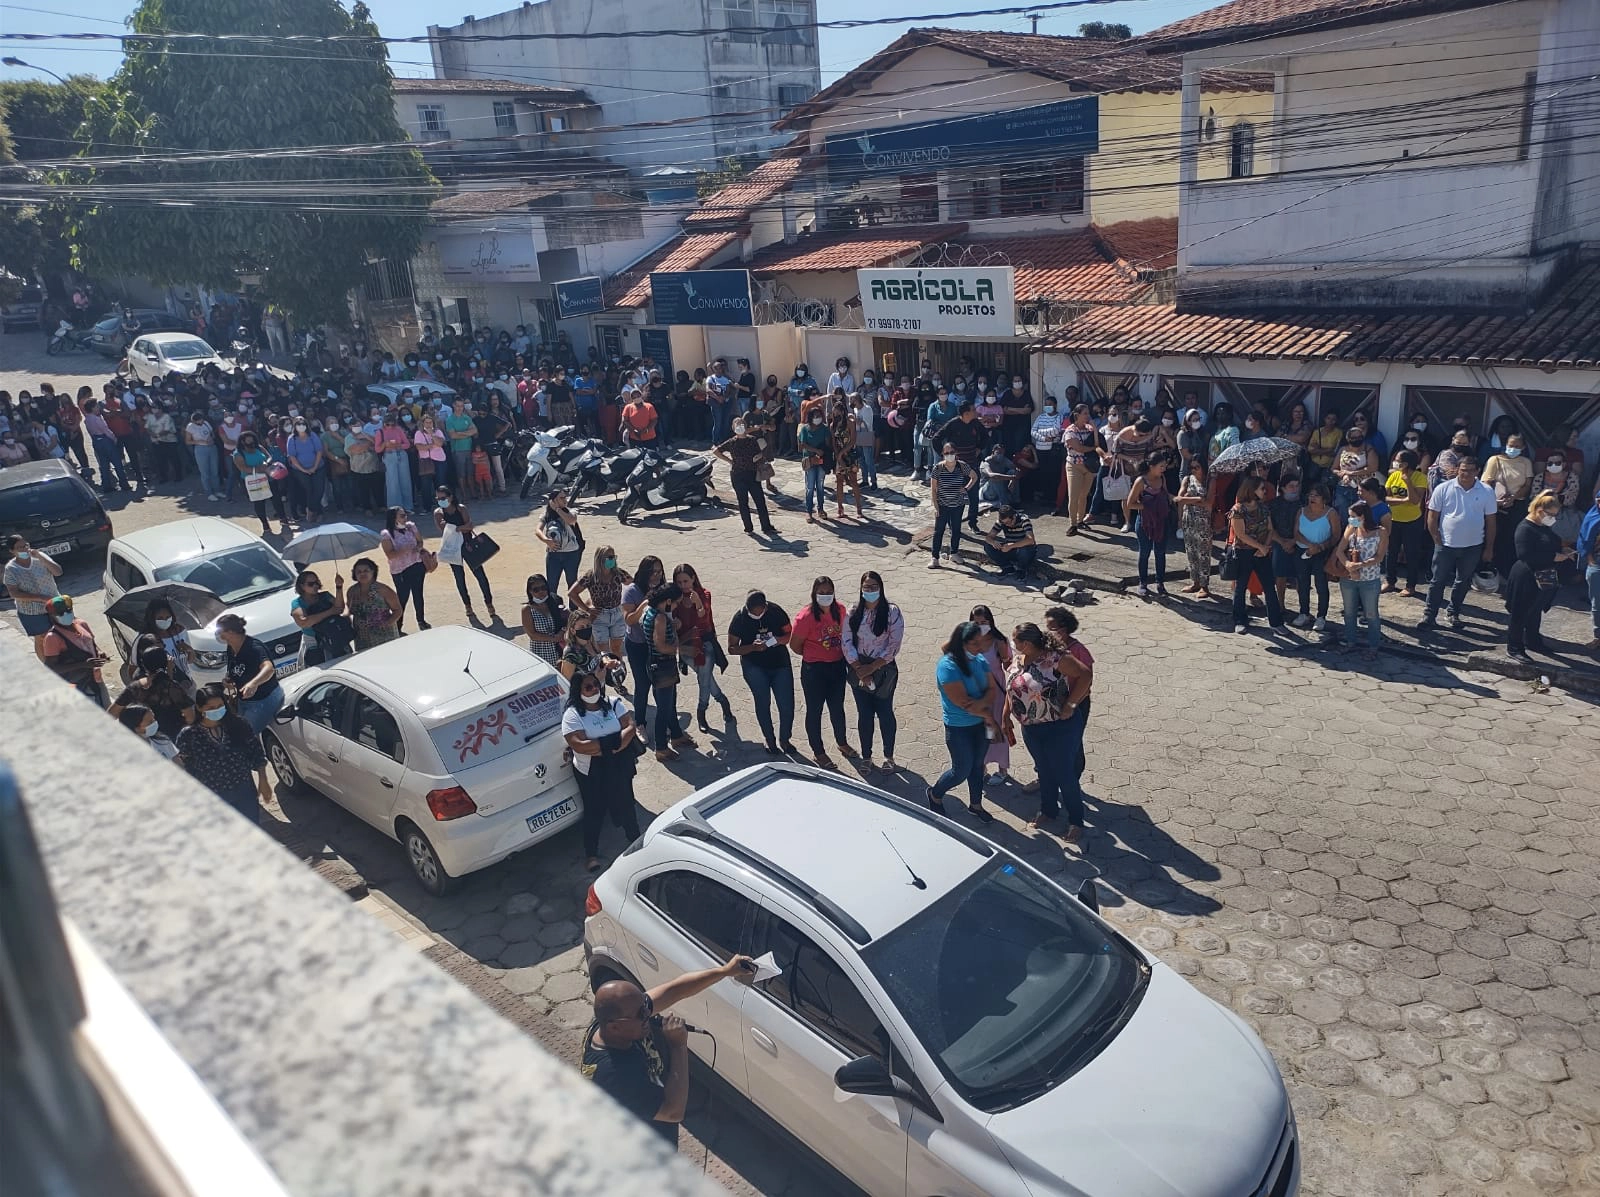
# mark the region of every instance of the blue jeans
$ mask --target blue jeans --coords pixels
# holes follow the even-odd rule
[[[1165,534],[1160,540],[1155,540],[1147,534],[1145,521],[1142,512],[1136,516],[1135,530],[1137,535],[1138,555],[1138,573],[1141,586],[1149,586],[1149,564],[1153,551],[1155,559],[1157,585],[1164,585],[1166,573],[1166,551],[1167,547]]]
[[[567,586],[575,585],[580,571],[582,550],[575,549],[563,552],[547,551],[545,559],[545,568],[546,580],[553,593],[564,594],[560,588],[563,578],[568,578]]]
[[[710,415],[710,440],[713,445],[722,444],[731,434],[731,413],[730,404],[726,402],[707,402]]]
[[[219,494],[222,490],[222,484],[218,472],[219,455],[216,445],[195,445],[192,450],[199,474],[202,491],[207,494]]]
[[[227,805],[254,825],[259,821],[260,803],[259,794],[255,786],[249,783],[230,787],[224,791],[218,792],[217,796]]]
[[[766,742],[788,743],[792,737],[795,711],[793,673],[789,663],[769,669],[746,658],[743,667],[744,678],[751,692],[757,720]],[[771,708],[775,702],[779,716],[778,731],[775,736]]]
[[[944,728],[945,742],[952,764],[931,787],[935,797],[942,799],[946,793],[965,780],[967,786],[969,807],[981,807],[984,773],[984,760],[988,747],[985,722],[972,725],[955,726],[946,724]]]
[[[1439,544],[1435,547],[1433,559],[1433,580],[1430,586],[1424,612],[1424,620],[1435,619],[1442,602],[1446,588],[1450,588],[1450,611],[1458,615],[1470,588],[1471,580],[1482,558],[1483,546],[1479,544],[1456,548]]]
[[[1350,507],[1360,496],[1358,488],[1339,485],[1334,488],[1333,505],[1340,515],[1342,520],[1348,520],[1348,512]]]
[[[670,741],[685,735],[680,723],[676,704],[677,684],[664,687],[652,687],[657,709],[653,737],[653,741],[656,751],[662,751],[669,747]]]
[[[1585,574],[1590,602],[1592,629],[1593,635],[1596,639],[1600,639],[1600,565],[1589,565]]]
[[[648,706],[648,697],[651,687],[648,673],[649,645],[642,639],[637,641],[625,638],[624,645],[629,671],[632,676],[634,722],[643,734]]]
[[[1375,578],[1369,581],[1359,582],[1348,579],[1340,579],[1340,588],[1344,611],[1345,647],[1354,647],[1358,631],[1357,616],[1358,605],[1367,617],[1367,647],[1375,652],[1381,643],[1381,627],[1378,611],[1379,605],[1380,579]]]
[[[1086,712],[1080,706],[1068,719],[1022,725],[1023,741],[1034,763],[1039,780],[1040,814],[1046,818],[1055,818],[1065,806],[1068,824],[1083,826],[1084,814],[1080,762]]]
[[[877,478],[875,458],[875,446],[867,443],[861,443],[857,445],[860,461],[860,472],[863,485],[867,487],[877,487]]]
[[[386,501],[389,506],[398,506],[409,512],[413,506],[413,496],[408,454],[400,450],[390,450],[383,453],[383,460],[385,479]]]
[[[819,515],[825,511],[825,489],[826,468],[822,466],[808,466],[805,470],[806,508],[808,515],[813,512],[813,497],[815,497],[815,510]],[[713,437],[715,443],[721,443]]]
[[[108,492],[119,488],[126,489],[128,485],[124,468],[122,450],[119,442],[113,437],[91,436],[91,440],[99,466],[102,490]],[[114,485],[113,474],[116,480]]]
[[[1038,550],[1037,545],[1024,546],[1006,551],[1002,551],[984,541],[983,548],[990,562],[1003,570],[1013,570],[1022,575],[1032,567],[1037,557]]]
[[[285,706],[285,696],[281,685],[275,687],[269,695],[238,701],[239,714],[257,735],[266,730],[274,717]]]

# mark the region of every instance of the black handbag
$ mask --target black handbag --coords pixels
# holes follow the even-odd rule
[[[341,614],[324,620],[315,627],[316,638],[328,659],[340,657],[350,654],[354,649],[355,633],[353,624],[348,616]]]
[[[496,555],[500,550],[498,543],[486,533],[476,532],[464,539],[461,551],[463,560],[467,565],[481,566]]]
[[[1220,578],[1225,581],[1233,581],[1237,579],[1238,573],[1238,565],[1235,545],[1231,541],[1224,548],[1218,573]]]

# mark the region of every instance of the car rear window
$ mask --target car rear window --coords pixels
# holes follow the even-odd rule
[[[44,519],[56,519],[85,514],[93,510],[95,503],[94,497],[70,478],[62,477],[0,491],[0,521],[8,525]]]
[[[560,723],[567,691],[559,677],[553,675],[501,699],[489,703],[473,712],[434,729],[430,732],[435,747],[447,769],[454,771],[470,769],[507,756]]]

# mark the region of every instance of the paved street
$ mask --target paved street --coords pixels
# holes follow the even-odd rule
[[[1306,1195],[1575,1194],[1600,1190],[1600,962],[1593,954],[1600,937],[1600,718],[1590,701],[1510,679],[1395,658],[1363,671],[1264,637],[1219,634],[1175,611],[1109,595],[1078,611],[1098,666],[1089,755],[1090,828],[1078,851],[1025,827],[1034,802],[1016,786],[991,787],[996,839],[1065,882],[1098,875],[1108,916],[1128,934],[1257,1027],[1285,1073],[1303,1133]],[[411,882],[397,847],[319,798],[282,795],[280,815],[343,856],[367,879],[373,913],[558,1052],[571,1053],[589,1014],[579,944],[585,877],[575,830],[467,880],[446,900],[429,899]],[[906,615],[898,779],[873,781],[912,797],[945,766],[932,674],[939,644],[975,601],[989,602],[1002,628],[1042,615],[1042,598],[957,571],[931,573],[906,544],[910,521],[812,529],[796,513],[791,482],[776,545],[745,538],[734,515],[701,510],[619,529],[606,504],[584,521],[590,546],[610,541],[629,567],[645,552],[695,563],[714,594],[720,625],[753,583],[793,610],[816,574],[829,574],[848,597],[862,568],[877,568]],[[709,1141],[708,1170],[738,1191],[816,1193],[822,1186],[743,1122],[695,1097],[684,1154],[695,1163]],[[642,761],[638,796],[653,811],[727,771],[765,758],[751,741],[724,734],[720,729],[670,769]],[[514,622],[523,576],[543,565],[517,501],[473,505],[504,550],[489,568],[502,612]],[[114,511],[119,531],[218,507],[158,494]],[[434,623],[465,619],[447,574],[429,580],[428,611]],[[99,629],[96,568],[71,571],[79,608]],[[736,668],[725,680],[746,738],[756,729]],[[31,386],[39,374],[0,372],[0,387]],[[1019,747],[1016,772],[1033,776]]]

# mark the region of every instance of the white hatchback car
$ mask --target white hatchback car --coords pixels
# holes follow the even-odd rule
[[[262,642],[280,680],[297,671],[302,632],[289,616],[297,567],[285,561],[271,545],[247,530],[219,517],[203,516],[169,522],[117,536],[109,543],[103,581],[107,609],[127,590],[162,581],[186,582],[210,591],[246,620],[247,633]],[[188,631],[195,656],[189,672],[197,685],[224,680],[224,647],[213,625]],[[109,621],[113,640],[125,660],[140,630]]]
[[[213,364],[222,369],[231,369],[229,363],[224,362],[209,343],[190,333],[178,332],[153,332],[136,336],[126,349],[129,371],[139,383],[149,383],[170,374],[192,375]]]
[[[674,1009],[712,1037],[690,1037],[698,1061],[841,1176],[874,1197],[983,1197],[1293,1197],[1301,1172],[1295,1122],[1280,1072],[1252,1029],[1097,917],[1091,881],[1076,898],[1024,862],[951,820],[860,783],[802,766],[761,765],[733,775],[669,809],[591,886],[584,937],[592,983],[627,978],[647,988],[742,953],[770,958],[777,975],[750,985],[727,979]]]
[[[293,789],[304,781],[403,846],[414,875],[431,894],[443,894],[453,878],[482,869],[553,835],[580,817],[582,806],[559,726],[567,696],[567,682],[540,658],[486,631],[442,625],[307,670],[285,686],[287,703],[264,736],[266,754],[282,784]]]

